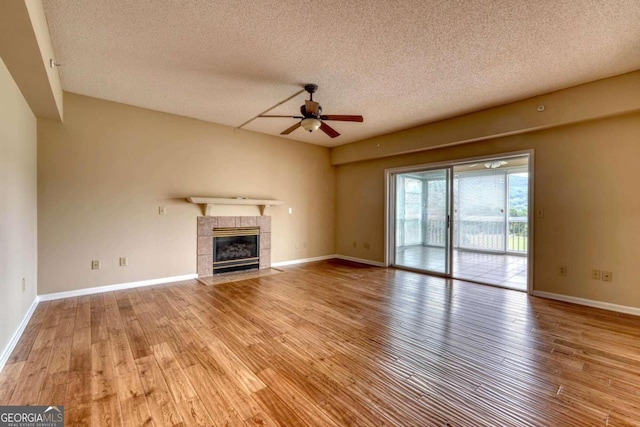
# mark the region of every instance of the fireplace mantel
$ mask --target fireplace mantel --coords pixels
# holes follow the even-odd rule
[[[225,198],[191,196],[187,200],[192,203],[205,205],[205,216],[212,216],[214,205],[243,205],[258,206],[260,209],[261,215],[267,215],[270,206],[280,205],[284,204],[285,201],[275,200],[240,198]]]

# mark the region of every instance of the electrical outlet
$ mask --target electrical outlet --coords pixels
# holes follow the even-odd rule
[[[612,277],[613,273],[609,271],[602,271],[602,280],[605,281],[610,282],[612,281]]]
[[[565,266],[559,266],[558,269],[558,275],[561,276],[567,276],[567,267]]]
[[[161,215],[166,215],[166,206],[160,206],[158,209],[158,214]]]
[[[120,257],[119,260],[119,265],[122,266],[128,266],[128,258],[126,257]]]
[[[370,244],[367,242],[363,242],[363,248],[366,249],[370,249]]]
[[[26,288],[26,278],[22,278],[22,292],[25,292]]]
[[[356,248],[357,246],[357,242],[355,241],[353,241],[353,247]]]
[[[601,278],[601,270],[597,269],[593,269],[591,274],[591,278],[595,280],[600,280]]]
[[[91,268],[92,270],[96,270],[100,269],[100,261],[98,260],[92,260],[91,263]]]
[[[299,244],[297,241],[295,244],[295,248],[298,249],[299,248]]]
[[[540,218],[544,217],[544,209],[542,208],[538,208],[536,211],[536,216]]]

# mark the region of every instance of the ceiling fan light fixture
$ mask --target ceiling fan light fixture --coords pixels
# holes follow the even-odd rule
[[[485,168],[490,169],[494,169],[498,168],[503,165],[507,164],[509,162],[502,160],[498,160],[500,161],[496,161],[488,162],[484,164]]]
[[[306,118],[301,121],[301,126],[306,130],[310,132],[312,132],[318,129],[321,125],[322,124],[320,120],[315,118]]]

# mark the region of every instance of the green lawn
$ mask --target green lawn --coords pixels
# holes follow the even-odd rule
[[[526,252],[528,248],[528,237],[522,236],[518,236],[510,235],[508,240],[509,248],[508,250],[513,251],[519,251]]]

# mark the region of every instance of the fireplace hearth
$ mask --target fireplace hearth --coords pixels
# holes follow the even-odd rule
[[[213,274],[259,268],[260,264],[260,231],[259,227],[233,227],[229,228],[213,228],[213,235],[212,252],[213,258]]]

